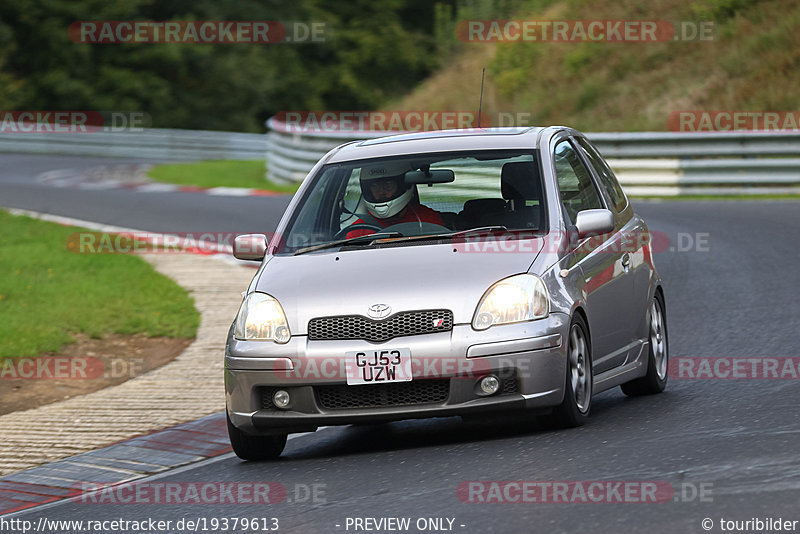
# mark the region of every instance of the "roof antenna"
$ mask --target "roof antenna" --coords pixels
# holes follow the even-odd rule
[[[482,98],[484,85],[485,67],[482,70],[482,74],[481,87],[479,105],[478,116],[478,120],[477,127],[480,128],[481,126],[481,118],[482,102]]]

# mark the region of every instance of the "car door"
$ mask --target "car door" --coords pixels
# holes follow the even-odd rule
[[[628,302],[632,289],[631,280],[626,275],[619,229],[615,228],[614,232],[606,235],[584,238],[577,243],[572,251],[583,272],[585,301],[593,351],[593,369],[596,374],[625,363],[628,349],[630,328],[628,322],[630,311]],[[555,143],[553,156],[562,207],[568,228],[574,225],[577,215],[582,210],[607,208],[607,204],[572,140],[563,139]]]
[[[643,220],[635,214],[631,205],[612,170],[597,149],[585,137],[576,137],[577,144],[590,169],[595,171],[595,176],[606,198],[607,205],[614,214],[615,226],[619,231],[622,242],[623,264],[627,264],[625,275],[630,281],[631,293],[626,302],[625,310],[628,315],[628,331],[627,336],[633,352],[638,350],[637,342],[641,342],[641,324],[647,313],[649,302],[649,291],[653,273],[649,245],[649,233]]]

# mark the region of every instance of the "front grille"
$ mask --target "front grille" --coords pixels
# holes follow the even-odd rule
[[[308,328],[308,335],[310,340],[365,340],[375,342],[382,342],[398,337],[434,333],[452,330],[453,322],[452,312],[448,310],[428,310],[420,311],[400,312],[382,320],[373,320],[359,315],[325,317],[315,318],[309,321]]]
[[[276,410],[278,409],[274,404],[272,400],[274,393],[279,389],[276,387],[261,387],[261,408],[265,410]]]
[[[502,387],[501,394],[508,394],[519,393],[519,386],[516,377],[512,376],[502,380]]]
[[[342,385],[314,387],[318,403],[322,408],[331,410],[340,409],[382,407],[440,403],[448,399],[449,391],[449,379],[425,379],[415,381],[387,384],[377,384],[350,386]]]

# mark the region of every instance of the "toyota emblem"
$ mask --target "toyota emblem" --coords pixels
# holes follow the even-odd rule
[[[381,319],[386,317],[391,313],[391,309],[388,305],[382,304],[376,304],[369,307],[368,311],[368,315],[372,318],[377,319]]]

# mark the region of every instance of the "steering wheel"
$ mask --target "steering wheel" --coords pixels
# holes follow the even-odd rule
[[[333,236],[332,240],[339,240],[344,238],[346,234],[354,230],[363,229],[369,229],[383,232],[384,228],[379,226],[364,222],[360,222],[346,227],[340,230]]]

